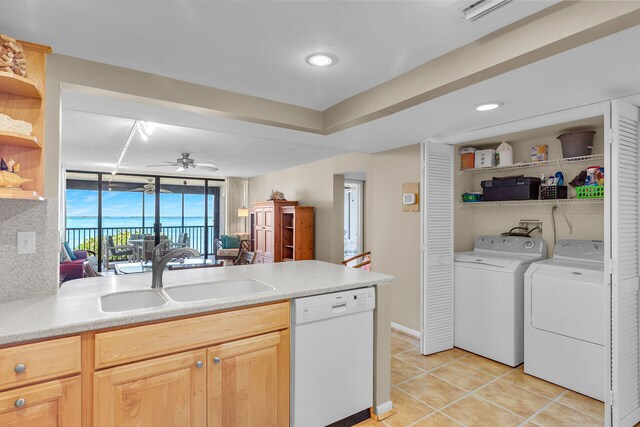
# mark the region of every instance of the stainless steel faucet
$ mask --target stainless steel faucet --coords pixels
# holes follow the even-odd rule
[[[152,288],[163,288],[163,273],[166,266],[170,261],[176,258],[197,257],[201,255],[199,251],[193,248],[185,247],[175,248],[163,256],[162,254],[163,248],[167,247],[166,243],[162,243],[154,247],[152,254]]]

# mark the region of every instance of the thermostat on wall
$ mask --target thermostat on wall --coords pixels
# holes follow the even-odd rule
[[[412,193],[407,193],[403,194],[403,204],[406,205],[412,205],[416,204],[416,194]]]

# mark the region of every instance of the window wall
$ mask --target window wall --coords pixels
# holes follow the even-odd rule
[[[133,245],[142,239],[143,245],[151,246],[166,240],[176,244],[183,240],[206,256],[212,255],[213,240],[219,237],[222,230],[221,214],[223,200],[221,196],[225,181],[212,179],[163,177],[155,175],[132,175],[69,171],[66,176],[65,236],[74,249],[90,250],[103,260],[102,241],[106,238],[116,246]],[[109,261],[124,261],[125,257],[110,257]]]

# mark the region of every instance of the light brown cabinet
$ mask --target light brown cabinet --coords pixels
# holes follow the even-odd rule
[[[259,426],[287,427],[289,422],[289,302],[279,302],[250,307],[93,333],[86,341],[93,342],[93,354],[88,354],[92,369],[83,370],[83,375],[91,374],[93,379],[91,387],[93,414],[85,419],[85,425],[117,427],[132,425],[162,427],[189,427],[212,426],[226,427]]]
[[[254,241],[254,249],[256,253],[256,263],[266,263],[305,259],[313,259],[313,240],[314,228],[313,224],[314,210],[313,206],[299,206],[297,201],[270,201],[255,203],[253,207],[254,215],[254,227],[253,231]]]
[[[81,381],[79,375],[75,377],[51,381],[35,385],[20,388],[0,393],[0,426],[23,427],[45,426],[50,427],[75,427],[81,425]]]
[[[79,335],[0,348],[0,426],[97,427],[151,426],[156,427],[251,427],[255,426],[289,427],[289,335],[290,307],[288,301],[277,302],[120,328],[88,332]]]
[[[255,426],[274,427],[288,425],[289,413],[289,365],[288,361],[289,345],[289,331],[281,331],[224,344],[208,349],[208,395],[209,427],[246,426]]]
[[[134,426],[177,427],[206,427],[206,412],[207,408],[206,395],[206,350],[197,350],[111,368],[95,373],[94,388],[94,427]]]

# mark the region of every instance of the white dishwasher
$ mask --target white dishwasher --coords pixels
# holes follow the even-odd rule
[[[375,306],[375,289],[371,287],[296,299],[293,303],[292,319],[291,374],[291,415],[292,427],[322,427],[371,407],[373,403],[373,310]]]

